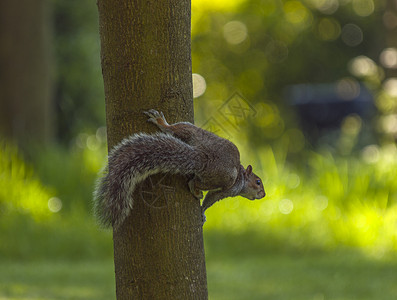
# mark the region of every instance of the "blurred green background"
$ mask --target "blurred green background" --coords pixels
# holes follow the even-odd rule
[[[210,299],[397,299],[397,19],[396,2],[391,0],[242,0],[236,1],[192,0],[192,53],[196,124],[230,139],[240,147],[243,165],[253,164],[254,172],[262,176],[267,194],[265,199],[253,202],[240,198],[228,199],[214,205],[208,212],[204,229]],[[98,229],[91,212],[91,196],[96,175],[106,159],[106,135],[103,84],[101,75],[97,9],[95,1],[81,0],[18,1],[4,0],[0,5],[0,130],[2,138],[0,144],[0,299],[115,299],[111,232]]]

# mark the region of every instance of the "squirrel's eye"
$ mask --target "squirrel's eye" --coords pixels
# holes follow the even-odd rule
[[[257,185],[260,185],[261,184],[261,180],[258,179],[256,182]]]

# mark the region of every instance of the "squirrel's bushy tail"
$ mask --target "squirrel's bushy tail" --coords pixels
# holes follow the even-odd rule
[[[150,175],[162,172],[174,174],[178,173],[183,174],[192,174],[196,172],[197,168],[198,155],[193,147],[174,137],[168,134],[162,133],[158,133],[153,135],[143,134],[136,134],[124,140],[111,151],[108,158],[108,165],[102,172],[97,181],[94,196],[94,212],[100,223],[106,227],[112,225],[117,228],[125,219],[129,214],[133,206],[133,200],[132,196],[137,184],[145,179]]]

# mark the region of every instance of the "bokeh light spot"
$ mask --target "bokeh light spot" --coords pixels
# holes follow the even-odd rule
[[[342,33],[341,37],[343,42],[347,45],[351,47],[353,47],[357,46],[362,43],[363,39],[363,33],[360,27],[354,24],[346,24],[342,29]]]
[[[390,114],[392,115],[383,116],[381,119],[381,124],[383,131],[389,134],[397,134],[397,115],[395,114]]]
[[[359,96],[360,92],[360,86],[358,82],[355,79],[351,78],[344,78],[340,80],[339,80],[336,85],[336,91],[339,96],[340,97],[345,100],[352,100],[358,96]]]
[[[391,30],[397,27],[397,15],[391,11],[386,11],[383,16],[383,22],[386,28],[390,30]]]
[[[341,128],[343,133],[349,135],[357,135],[361,129],[362,125],[362,120],[359,116],[355,114],[352,114],[348,116],[343,120]]]
[[[290,214],[293,210],[294,206],[292,201],[289,199],[282,199],[284,200],[280,200],[279,205],[279,211],[283,214]]]
[[[284,11],[287,21],[293,24],[300,24],[307,23],[309,19],[310,15],[310,13],[308,10],[301,2],[297,1],[289,1],[284,4]]]
[[[264,202],[263,201],[262,210],[262,211],[265,217],[269,217],[275,213],[277,209],[277,205],[274,200],[268,200]]]
[[[380,55],[380,61],[382,65],[386,68],[390,68],[393,69],[397,68],[397,49],[395,48],[387,48],[383,50]]]
[[[363,55],[361,55],[351,60],[349,64],[349,71],[355,76],[359,77],[376,75],[377,71],[377,67],[374,61],[367,57]]]
[[[96,135],[97,140],[101,143],[106,143],[107,139],[107,128],[104,126],[98,128],[95,135]]]
[[[316,197],[315,200],[314,205],[315,203],[315,208],[320,211],[321,211],[325,210],[328,206],[328,199],[327,197],[323,195],[320,195]]]
[[[308,0],[309,4],[321,12],[325,14],[331,15],[337,11],[339,7],[339,1],[337,0]]]
[[[397,78],[390,78],[386,80],[383,85],[384,89],[386,92],[388,94],[393,97],[397,97]]]
[[[59,212],[62,208],[62,203],[61,199],[60,199],[56,197],[53,197],[48,200],[48,207],[51,212],[55,213]]]
[[[338,38],[341,32],[341,28],[339,22],[336,20],[332,18],[322,18],[318,23],[317,27],[318,35],[322,40],[329,41],[334,40]]]
[[[225,39],[229,44],[236,45],[241,43],[247,38],[248,34],[247,32],[247,28],[245,24],[239,21],[231,21],[224,25],[223,32],[223,34]]]
[[[352,5],[354,12],[359,16],[365,17],[370,15],[374,12],[375,6],[373,1],[371,0],[353,0]]]
[[[287,184],[289,188],[293,189],[297,188],[300,184],[300,179],[299,175],[293,173],[289,175],[287,180]]]
[[[100,141],[97,139],[96,135],[92,135],[88,136],[86,143],[88,149],[93,151],[98,150],[100,146]]]
[[[207,85],[205,80],[204,77],[199,74],[195,73],[192,74],[193,88],[193,98],[195,98],[199,97],[205,93]]]
[[[386,89],[385,92],[381,93],[380,94],[375,100],[375,103],[377,107],[382,113],[386,113],[387,114],[394,110],[394,108],[396,105],[395,97],[393,97],[387,93]]]
[[[380,154],[379,151],[379,147],[376,145],[368,145],[362,150],[361,154],[362,158],[366,163],[371,164],[378,162]]]
[[[76,139],[76,144],[79,148],[83,149],[86,148],[87,144],[87,140],[89,136],[87,133],[82,133],[78,134],[78,135]]]

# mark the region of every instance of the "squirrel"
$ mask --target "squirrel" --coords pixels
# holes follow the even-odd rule
[[[260,199],[266,195],[261,179],[252,172],[251,164],[245,169],[240,163],[240,155],[238,149],[232,142],[187,122],[168,124],[162,112],[152,109],[143,113],[149,117],[148,121],[154,123],[162,132],[153,134],[139,133],[126,138],[112,149],[108,157],[108,165],[97,180],[94,196],[94,212],[99,222],[106,227],[112,226],[117,229],[123,222],[133,208],[133,193],[137,185],[151,175],[158,173],[178,174],[187,175],[189,179],[188,186],[192,194],[198,199],[203,198],[203,191],[208,191],[202,203],[203,224],[205,220],[204,211],[221,199],[239,195],[251,200]]]

